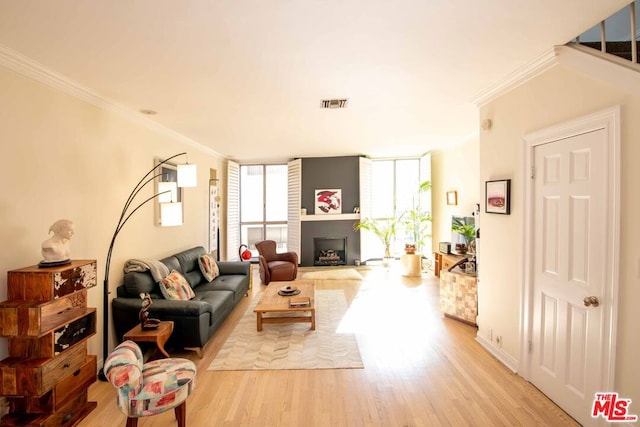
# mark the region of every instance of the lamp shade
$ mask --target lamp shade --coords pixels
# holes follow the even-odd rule
[[[182,203],[160,203],[160,221],[162,226],[175,226],[182,225],[183,221],[182,216]]]
[[[197,183],[197,168],[195,164],[190,164],[181,164],[177,165],[177,185],[182,188],[187,187],[196,187]]]
[[[177,182],[158,182],[158,192],[159,194],[158,199],[159,203],[169,203],[177,201]]]

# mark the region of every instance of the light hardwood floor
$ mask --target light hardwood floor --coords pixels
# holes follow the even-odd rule
[[[570,426],[578,424],[534,387],[504,367],[475,341],[476,328],[443,317],[438,308],[438,283],[436,277],[405,278],[393,269],[374,268],[360,272],[366,277],[363,281],[316,280],[317,289],[343,289],[350,306],[343,327],[357,333],[365,369],[213,372],[206,370],[248,305],[248,298],[238,305],[222,327],[208,343],[200,360],[192,351],[173,352],[172,357],[189,357],[198,365],[197,386],[187,402],[187,425],[192,426],[512,426]],[[115,391],[110,384],[97,381],[89,390],[91,400],[98,400],[98,406],[79,426],[125,426],[125,417],[116,408]],[[139,427],[176,426],[173,411],[139,420]],[[254,267],[254,284],[251,294],[257,294],[262,287]]]

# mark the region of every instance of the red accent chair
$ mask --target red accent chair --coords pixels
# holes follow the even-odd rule
[[[259,253],[259,271],[262,284],[268,285],[272,281],[291,281],[296,279],[298,266],[298,255],[294,252],[276,253],[276,242],[272,240],[266,240],[255,243],[255,245]]]

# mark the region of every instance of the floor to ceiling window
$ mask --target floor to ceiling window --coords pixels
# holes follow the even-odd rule
[[[418,189],[421,183],[431,178],[428,170],[424,170],[423,163],[420,159],[397,159],[373,160],[371,164],[372,190],[371,198],[372,206],[372,215],[373,219],[387,220],[401,218],[411,210],[419,207],[423,212],[431,212],[430,197],[427,193],[419,194]],[[391,249],[392,254],[402,253],[405,242],[413,241],[411,237],[406,235],[406,230],[398,226],[398,233]],[[379,247],[382,254],[382,242]],[[430,247],[430,244],[425,246]]]
[[[296,226],[294,220],[293,226],[288,214],[300,206],[288,207],[290,189],[292,193],[292,200],[296,200],[297,188],[288,189],[289,168],[288,164],[252,164],[242,165],[229,161],[227,169],[228,186],[227,191],[227,224],[226,259],[233,260],[238,259],[238,247],[242,244],[247,245],[253,256],[257,256],[256,242],[267,239],[276,241],[279,253],[289,250],[288,238],[293,238],[295,245]],[[422,182],[430,180],[430,155],[419,158],[369,160],[366,170],[360,178],[366,185],[360,196],[362,204],[364,217],[375,219],[398,218],[418,205],[421,211],[431,212],[431,192],[418,193],[418,188]],[[374,259],[380,257],[385,253],[382,244],[375,236],[366,236],[362,233],[360,239],[362,260]],[[405,242],[418,242],[409,236],[403,228],[400,228],[392,249],[394,257],[402,254]],[[431,252],[430,235],[423,245],[423,255]]]
[[[262,240],[276,240],[278,252],[286,251],[287,239],[287,209],[288,203],[287,165],[277,165],[240,165],[240,234],[241,242],[247,245],[254,256],[258,256],[255,243]]]

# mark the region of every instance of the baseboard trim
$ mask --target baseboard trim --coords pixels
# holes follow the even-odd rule
[[[518,364],[517,360],[510,355],[494,345],[494,344],[488,341],[483,337],[478,335],[475,339],[478,343],[503,364],[510,370],[514,373],[518,373]]]

